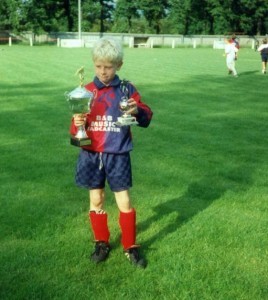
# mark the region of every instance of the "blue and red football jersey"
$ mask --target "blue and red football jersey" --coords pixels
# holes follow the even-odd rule
[[[86,131],[88,136],[92,142],[90,146],[83,146],[83,148],[94,152],[117,153],[123,153],[131,151],[133,147],[130,126],[117,126],[115,123],[117,122],[117,118],[122,115],[119,105],[121,98],[125,96],[120,86],[122,82],[117,75],[115,77],[109,86],[104,85],[96,76],[93,81],[85,86],[86,89],[92,92],[94,96],[91,105],[91,110],[89,114],[87,114],[86,125]],[[148,127],[150,123],[153,114],[150,108],[141,101],[140,95],[136,89],[131,83],[127,82],[127,97],[132,98],[137,102],[138,114],[135,116],[139,126],[144,127]],[[77,132],[77,128],[72,121],[70,131],[74,136]]]

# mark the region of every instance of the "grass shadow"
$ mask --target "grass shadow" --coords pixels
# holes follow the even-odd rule
[[[251,170],[242,167],[227,171],[225,170],[217,176],[209,176],[198,181],[194,181],[189,184],[185,193],[180,197],[171,199],[157,205],[152,208],[154,212],[153,216],[138,224],[138,227],[142,229],[142,231],[150,230],[158,223],[163,224],[161,230],[153,233],[143,244],[145,248],[150,248],[155,242],[163,239],[177,231],[182,226],[189,221],[195,216],[206,209],[215,201],[220,198],[228,191],[238,192],[239,191],[248,189],[252,182],[251,174]],[[169,216],[173,215],[172,221],[167,221]],[[177,215],[174,217],[174,213]]]
[[[251,75],[256,74],[261,72],[258,70],[253,70],[255,71],[251,71],[241,72],[240,71],[239,76],[241,75],[245,76],[243,75]]]
[[[261,98],[256,98],[255,89],[248,89],[249,83],[255,76],[256,71],[244,72],[239,82],[227,77],[213,76],[192,76],[191,80],[183,82],[184,89],[178,89],[177,84],[170,83],[166,91],[165,97],[169,100],[169,105],[156,106],[154,119],[152,123],[153,138],[147,137],[148,153],[152,151],[150,146],[155,144],[154,136],[158,136],[157,150],[151,158],[148,166],[153,174],[157,174],[164,161],[169,168],[173,170],[174,174],[168,174],[165,168],[159,183],[166,182],[167,187],[175,182],[168,175],[181,177],[180,172],[176,173],[176,165],[178,169],[183,165],[190,175],[189,182],[183,195],[153,206],[153,215],[137,225],[151,237],[144,240],[143,245],[147,248],[175,232],[184,224],[188,222],[195,216],[206,209],[215,201],[223,197],[227,191],[231,191],[235,193],[246,190],[253,184],[252,173],[261,166],[266,156],[264,151],[267,140],[261,133],[265,126],[263,121],[265,101]],[[162,94],[157,92],[157,87],[153,90],[148,87],[148,98],[157,98]],[[254,86],[263,85],[263,78]],[[167,156],[167,148],[172,150]],[[142,144],[145,153],[147,146]],[[211,92],[208,98],[208,88]],[[167,176],[168,182],[164,181]],[[202,178],[196,180],[191,178]],[[205,81],[206,85],[201,84]]]

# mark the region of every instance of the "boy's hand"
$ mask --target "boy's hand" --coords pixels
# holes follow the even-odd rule
[[[74,114],[73,117],[74,121],[74,125],[77,127],[84,125],[85,125],[86,119],[86,114]]]
[[[127,114],[135,115],[138,114],[138,110],[136,101],[132,98],[131,98],[129,99],[128,100],[128,104],[129,108],[127,112]]]

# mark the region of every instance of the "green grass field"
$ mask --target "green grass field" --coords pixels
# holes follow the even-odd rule
[[[261,74],[261,63],[259,54],[250,49],[241,49],[237,63],[239,78],[228,77],[222,50],[204,49],[125,49],[125,63],[119,74],[122,78],[130,79],[137,87],[154,112],[154,118],[149,129],[133,128],[134,146],[132,157],[134,186],[131,193],[138,215],[138,240],[142,245],[142,251],[148,261],[148,267],[144,270],[136,269],[128,263],[122,253],[118,220],[118,212],[112,193],[107,189],[106,209],[109,213],[112,251],[108,260],[100,265],[93,265],[88,258],[93,248],[92,237],[88,221],[88,201],[87,192],[74,186],[74,170],[79,149],[69,145],[69,127],[71,115],[63,94],[77,87],[79,79],[73,75],[80,66],[85,66],[87,80],[92,80],[93,72],[89,49],[67,49],[50,46],[1,46],[0,57],[1,190],[0,299],[6,299],[182,299],[197,300],[268,299],[268,242],[267,238],[268,218],[268,189],[267,185],[268,155],[268,112],[267,97],[268,75]]]

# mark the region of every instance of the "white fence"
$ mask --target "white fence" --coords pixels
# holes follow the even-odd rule
[[[138,48],[142,48],[169,47],[173,48],[182,47],[191,47],[195,48],[200,47],[211,47],[216,49],[221,48],[224,43],[226,36],[224,35],[193,35],[189,36],[183,35],[167,35],[145,34],[136,34],[114,33],[92,33],[83,32],[82,37],[85,47],[92,47],[95,41],[102,37],[113,37],[122,41],[123,44],[131,48],[137,47]],[[257,40],[261,41],[265,36],[258,36],[254,37],[250,36],[237,35],[241,47],[252,47],[254,40],[255,44]],[[78,33],[55,33],[50,35],[52,38],[69,39],[73,38],[78,39]]]
[[[78,37],[78,33],[68,32],[62,32],[39,35],[34,35],[30,32],[20,34],[24,41],[28,41],[30,46],[32,46],[37,43],[52,42],[59,47],[92,47],[96,41],[102,37],[113,37],[120,40],[125,46],[132,48],[136,47],[141,48],[169,47],[173,48],[182,47],[191,47],[195,48],[200,47],[211,47],[215,49],[222,49],[224,46],[225,35],[190,35],[192,36],[179,35],[134,34],[116,33],[99,33],[83,32],[81,40]],[[253,37],[240,35],[242,36],[237,36],[241,47],[249,47],[254,48],[257,42],[262,40],[264,36]],[[8,44],[12,46],[12,40],[9,39]]]

